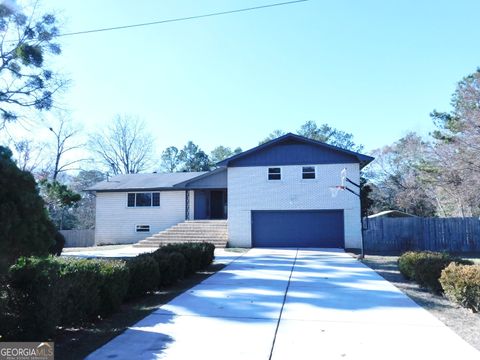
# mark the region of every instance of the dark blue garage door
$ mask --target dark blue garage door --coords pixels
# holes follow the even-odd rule
[[[252,211],[252,237],[253,247],[311,247],[344,248],[344,233],[343,210],[309,210],[307,211]]]

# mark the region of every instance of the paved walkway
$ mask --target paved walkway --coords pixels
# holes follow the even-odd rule
[[[240,359],[251,360],[366,359],[370,360],[399,359],[480,359],[480,354],[434,317],[369,268],[342,252],[331,250],[306,250],[254,249],[235,260],[222,270],[160,308],[90,355],[87,359],[160,359],[183,360],[188,359],[209,360]]]

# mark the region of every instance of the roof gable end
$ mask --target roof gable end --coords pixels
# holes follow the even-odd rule
[[[373,158],[359,153],[347,150],[321,142],[310,139],[290,133],[229,158],[218,163],[219,166],[235,167],[248,166],[290,165],[326,164],[343,163],[359,163],[362,168],[374,159]]]

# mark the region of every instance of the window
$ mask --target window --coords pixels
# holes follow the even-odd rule
[[[136,232],[150,232],[150,225],[136,225]]]
[[[305,179],[315,179],[315,167],[311,166],[305,166],[303,167],[302,168],[302,178]]]
[[[268,180],[281,180],[281,168],[268,168]]]
[[[160,207],[160,192],[140,192],[138,193],[127,193],[127,207]]]

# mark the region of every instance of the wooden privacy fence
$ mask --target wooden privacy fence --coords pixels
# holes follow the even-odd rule
[[[93,246],[95,242],[95,229],[83,229],[81,230],[62,230],[60,231],[65,238],[66,242],[65,243],[65,247],[84,247]]]
[[[368,229],[364,231],[364,239],[365,253],[370,254],[376,254],[399,253],[410,250],[418,250],[445,251],[457,253],[474,252],[480,252],[480,222],[479,218],[431,218],[409,217],[407,218],[379,218],[369,219]]]

